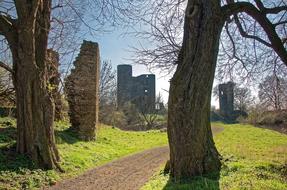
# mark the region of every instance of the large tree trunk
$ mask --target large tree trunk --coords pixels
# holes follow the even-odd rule
[[[32,66],[30,68],[26,66],[31,64],[26,62],[23,60],[18,64],[18,68],[24,65],[26,65],[17,71],[16,76],[16,90],[17,112],[17,130],[18,134],[17,139],[17,151],[23,154],[27,154],[41,167],[48,169],[56,168],[59,160],[58,152],[55,146],[54,131],[53,132],[54,114],[54,105],[51,97],[47,91],[45,78],[40,69]]]
[[[220,34],[223,26],[220,13],[220,1],[200,0],[189,0],[186,11],[184,30],[184,38],[182,48],[178,58],[178,65],[175,73],[171,81],[170,90],[168,116],[168,133],[170,149],[170,171],[172,176],[176,179],[186,178],[211,172],[219,172],[221,165],[219,158],[219,154],[214,145],[210,123],[210,110],[211,94],[219,45]]]
[[[48,90],[47,85],[48,78],[47,75],[47,70],[46,55],[47,51],[48,35],[50,27],[50,19],[51,1],[38,1],[30,1],[31,4],[26,4],[19,1],[17,5],[18,22],[17,29],[17,34],[11,46],[15,71],[14,76],[14,83],[16,91],[17,121],[17,152],[28,155],[41,167],[47,169],[58,168],[59,155],[55,143],[53,126],[54,124],[54,106],[52,97]]]

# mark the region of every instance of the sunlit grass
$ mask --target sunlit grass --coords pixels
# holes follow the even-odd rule
[[[54,171],[44,171],[34,166],[32,162],[24,156],[12,154],[6,151],[15,145],[15,121],[7,118],[0,118],[0,189],[33,189],[45,185],[53,184],[58,181],[64,178],[77,175],[87,170],[121,157],[130,154],[154,147],[168,144],[166,134],[158,131],[142,132],[127,132],[107,126],[101,126],[98,132],[96,142],[82,142],[71,132],[67,130],[68,126],[66,122],[57,122],[56,136],[57,144],[62,158],[61,165],[66,173],[61,173]],[[230,190],[244,189],[271,190],[287,189],[287,171],[286,167],[287,143],[287,136],[270,130],[257,128],[249,125],[226,125],[219,123],[215,123],[213,128],[221,132],[215,136],[216,145],[223,158],[223,166],[221,171],[219,180],[217,180],[215,175],[197,177],[190,181],[186,181],[179,183],[175,183],[166,175],[159,173],[152,178],[150,182],[143,187],[143,190],[161,190],[159,189],[180,190],[211,190],[215,189]]]
[[[162,172],[154,176],[141,190],[159,190],[163,189],[170,190],[209,190],[213,189],[230,190],[238,190],[242,189],[255,190],[283,190],[287,189],[287,156],[287,136],[276,132],[265,129],[256,128],[250,125],[242,125],[238,124],[230,125],[224,125],[216,122],[215,126],[223,126],[224,130],[215,136],[216,145],[223,158],[223,164],[219,180],[214,178],[214,176],[206,176],[198,177],[190,181],[184,181],[180,183],[175,183],[168,175],[164,175]]]
[[[107,126],[102,125],[97,134],[97,140],[94,142],[83,142],[78,140],[78,139],[71,131],[67,130],[68,124],[64,122],[58,122],[56,129],[56,137],[57,145],[59,149],[61,157],[61,166],[65,171],[65,173],[60,173],[56,171],[44,171],[36,167],[27,157],[15,154],[9,147],[15,146],[15,135],[16,131],[15,126],[15,121],[7,118],[0,118],[0,189],[33,189],[38,188],[44,185],[50,185],[63,178],[74,176],[82,173],[87,170],[103,164],[112,160],[137,152],[154,147],[166,145],[167,143],[167,135],[158,131],[140,132],[128,132]],[[8,120],[11,124],[6,125]]]

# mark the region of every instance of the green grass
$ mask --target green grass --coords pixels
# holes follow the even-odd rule
[[[62,179],[80,174],[89,169],[103,164],[115,159],[137,152],[154,147],[165,145],[167,144],[167,135],[158,131],[140,132],[127,132],[107,126],[101,126],[98,133],[98,137],[96,142],[85,142],[79,141],[73,133],[67,130],[68,126],[66,123],[62,122],[57,123],[56,132],[56,140],[61,156],[61,165],[65,172],[66,173],[60,173],[52,170],[46,171],[39,169],[25,156],[15,154],[15,135],[16,131],[15,126],[15,120],[7,118],[0,118],[0,189],[33,189],[38,188],[44,185],[50,185]]]
[[[77,175],[89,169],[103,164],[126,155],[150,148],[167,144],[167,138],[165,133],[161,133],[157,131],[143,132],[126,132],[106,126],[102,126],[99,130],[98,137],[96,142],[80,142],[73,133],[67,130],[68,126],[66,123],[62,122],[57,123],[56,132],[57,145],[60,151],[62,160],[61,165],[66,172],[64,173],[59,173],[55,171],[44,171],[36,167],[29,159],[24,156],[15,154],[15,120],[7,118],[0,118],[0,189],[34,189],[44,185],[48,185],[53,184],[61,179]],[[257,128],[249,125],[224,125],[220,123],[213,124],[219,129],[223,127],[225,129],[215,136],[216,145],[223,158],[223,165],[220,176],[213,175],[197,177],[189,181],[183,181],[179,183],[175,183],[168,175],[164,175],[161,171],[152,178],[141,190],[158,190],[162,189],[169,190],[235,190],[239,189],[262,190],[274,190],[287,189],[287,136],[270,130]]]
[[[265,129],[256,128],[250,125],[242,125],[238,124],[230,125],[225,125],[218,123],[213,125],[225,127],[223,131],[215,136],[216,145],[220,153],[223,157],[223,165],[219,176],[201,176],[189,181],[183,181],[179,183],[175,183],[168,175],[164,175],[162,171],[154,176],[141,190],[159,190],[163,189],[168,190],[239,190],[287,190],[287,136],[276,132]]]

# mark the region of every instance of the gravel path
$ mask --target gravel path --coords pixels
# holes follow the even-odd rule
[[[144,185],[155,172],[159,170],[159,167],[167,161],[169,156],[169,150],[167,146],[165,147],[155,148],[120,159],[109,163],[100,167],[88,171],[82,175],[72,179],[57,183],[58,184],[47,189],[51,190],[134,190],[138,189]]]
[[[169,150],[167,146],[148,150],[129,156],[119,159],[104,165],[88,171],[83,174],[72,179],[70,179],[60,182],[55,185],[51,187],[46,188],[46,190],[136,190],[142,187],[149,179],[154,173],[158,171],[161,166],[165,164],[169,157]],[[215,127],[213,129],[214,134],[219,132],[223,129]]]

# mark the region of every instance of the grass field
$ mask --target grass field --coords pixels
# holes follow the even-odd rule
[[[241,125],[237,124],[233,125],[225,125],[218,123],[214,123],[213,125],[225,127],[223,131],[215,136],[216,145],[223,158],[223,166],[220,175],[214,175],[197,177],[190,181],[183,181],[179,183],[175,183],[168,175],[164,175],[162,171],[155,175],[141,190],[214,190],[286,190],[287,188],[287,136],[270,130],[257,128],[249,125]]]
[[[262,190],[287,190],[287,136],[270,130],[257,128],[247,125],[226,125],[219,123],[213,123],[218,128],[224,128],[224,130],[215,136],[216,145],[223,158],[223,166],[220,175],[213,175],[197,177],[190,181],[183,181],[180,183],[176,183],[167,175],[162,174],[162,171],[155,175],[141,190],[159,190],[163,189],[168,190],[235,190],[239,189]],[[60,151],[62,160],[61,165],[66,173],[61,173],[54,171],[44,171],[35,167],[35,165],[24,156],[15,154],[13,150],[15,147],[15,121],[8,118],[0,118],[0,189],[35,189],[44,185],[49,185],[64,178],[77,175],[88,169],[93,168],[120,157],[154,147],[167,144],[167,137],[165,133],[161,133],[157,131],[143,132],[126,132],[106,126],[101,126],[98,133],[98,137],[96,142],[82,142],[78,140],[74,134],[67,130],[68,126],[67,123],[57,123],[56,132],[57,145]]]
[[[144,132],[126,132],[106,126],[101,126],[98,133],[98,137],[96,142],[82,142],[77,139],[74,134],[67,130],[68,126],[66,123],[57,123],[56,134],[57,145],[61,155],[61,165],[65,171],[65,173],[59,173],[55,171],[45,171],[38,169],[25,157],[20,155],[16,155],[13,150],[15,147],[15,121],[8,118],[0,118],[0,189],[33,189],[45,185],[49,185],[54,183],[62,178],[78,175],[86,170],[100,165],[126,155],[154,147],[161,146],[167,144],[167,134],[156,131]]]

